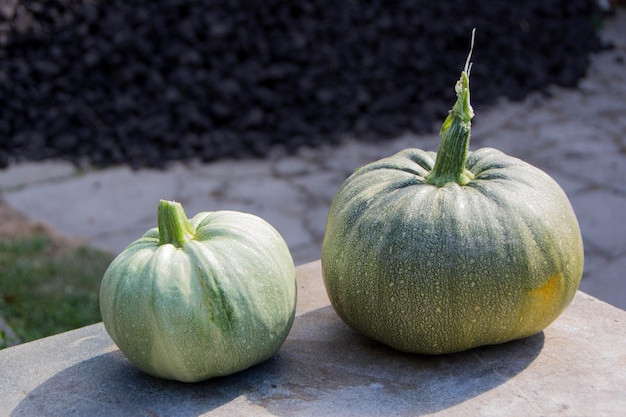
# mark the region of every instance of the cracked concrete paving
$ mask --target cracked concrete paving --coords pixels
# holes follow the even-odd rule
[[[295,155],[286,155],[277,151],[265,160],[228,160],[211,163],[174,163],[166,171],[146,170],[133,171],[127,167],[79,170],[71,164],[53,161],[16,164],[0,172],[0,191],[6,202],[32,219],[46,223],[66,235],[83,238],[93,246],[117,253],[156,224],[156,209],[159,198],[180,201],[190,217],[200,211],[237,210],[257,214],[275,226],[290,246],[297,265],[319,258],[327,210],[341,183],[358,167],[407,147],[436,150],[439,140],[437,134],[427,135],[407,135],[391,140],[367,143],[348,140],[340,146],[303,149]],[[594,55],[587,75],[576,89],[551,88],[549,96],[535,94],[520,102],[503,102],[487,109],[477,108],[473,126],[471,148],[490,146],[522,159],[544,170],[558,181],[568,195],[580,222],[585,246],[585,272],[581,286],[583,291],[626,310],[626,222],[622,219],[626,208],[626,97],[626,11],[622,8],[605,28],[603,36],[614,43],[614,49]]]

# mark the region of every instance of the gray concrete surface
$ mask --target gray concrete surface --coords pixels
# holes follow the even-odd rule
[[[65,234],[82,238],[94,246],[116,253],[156,224],[156,210],[159,199],[169,199],[181,202],[190,216],[198,212],[224,209],[239,210],[257,214],[273,224],[286,239],[298,264],[318,259],[328,207],[341,183],[358,167],[407,147],[436,150],[440,138],[435,135],[408,135],[372,144],[348,140],[340,146],[301,150],[297,155],[284,155],[278,151],[266,160],[222,161],[208,164],[192,163],[174,163],[167,171],[145,170],[133,171],[126,167],[80,170],[63,162],[21,163],[0,172],[0,191],[5,201],[32,219],[46,223]],[[587,76],[576,89],[552,88],[550,97],[533,95],[521,102],[503,102],[487,109],[477,108],[473,126],[471,148],[490,146],[526,160],[552,175],[568,194],[580,222],[585,246],[586,265],[581,290],[626,310],[626,223],[623,218],[626,207],[626,12],[621,8],[618,15],[607,24],[603,36],[615,43],[615,49],[594,55]],[[450,106],[454,100],[451,79]]]
[[[431,356],[404,354],[368,340],[354,333],[339,319],[330,306],[322,283],[320,262],[299,266],[297,271],[299,295],[296,319],[286,342],[272,359],[240,373],[195,384],[183,384],[149,377],[132,366],[108,337],[101,323],[0,351],[0,417],[108,416],[242,416],[357,417],[380,416],[449,416],[488,417],[567,416],[622,417],[626,408],[626,352],[623,341],[626,336],[626,312],[579,291],[568,309],[546,330],[530,338],[501,345],[480,348],[453,355]]]

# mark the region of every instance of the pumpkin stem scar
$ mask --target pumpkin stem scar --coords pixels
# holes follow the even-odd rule
[[[159,245],[172,244],[180,249],[183,245],[188,241],[194,238],[195,232],[185,213],[181,204],[173,201],[160,200],[157,214],[159,237]]]
[[[471,120],[474,114],[470,101],[469,77],[472,65],[470,61],[474,46],[475,28],[472,33],[470,49],[461,75],[455,86],[457,100],[444,121],[440,131],[441,140],[433,169],[426,176],[427,181],[431,184],[441,187],[450,182],[455,182],[461,185],[467,185],[473,178],[473,174],[465,168],[471,133]]]

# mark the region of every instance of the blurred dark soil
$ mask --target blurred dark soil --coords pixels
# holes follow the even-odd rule
[[[52,1],[0,0],[0,168],[21,160],[61,159],[99,166],[124,163],[134,167],[165,167],[169,161],[195,159],[206,161],[228,157],[262,157],[278,146],[290,153],[302,147],[338,142],[347,135],[362,140],[384,140],[406,132],[424,133],[436,130],[454,101],[454,85],[466,60],[472,28],[477,28],[472,71],[472,99],[475,107],[493,105],[501,96],[518,101],[531,92],[546,92],[550,84],[574,88],[587,70],[590,55],[603,47],[596,32],[601,17],[592,0],[533,0],[518,2],[498,0],[417,1],[251,0],[56,0]]]

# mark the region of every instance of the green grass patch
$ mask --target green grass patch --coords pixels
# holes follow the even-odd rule
[[[22,342],[26,342],[80,327],[101,321],[98,299],[100,283],[104,272],[113,258],[111,254],[87,247],[65,248],[55,247],[49,238],[43,235],[22,240],[12,240],[0,239],[0,313]],[[4,344],[0,340],[0,349]]]

